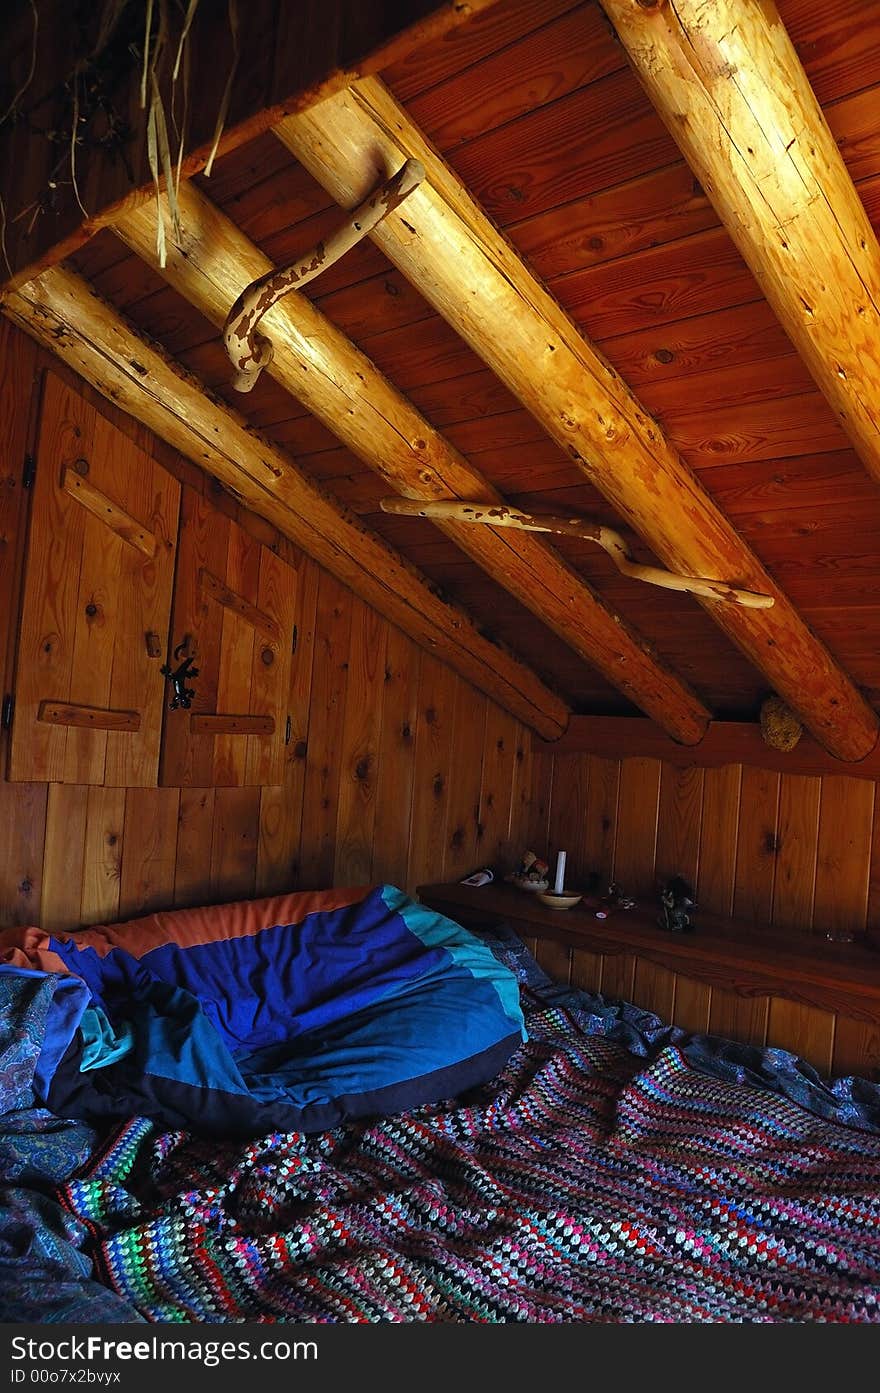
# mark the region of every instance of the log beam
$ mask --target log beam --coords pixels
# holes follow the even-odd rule
[[[415,408],[355,345],[303,295],[293,289],[265,315],[264,325],[274,347],[267,371],[396,492],[418,501],[475,497],[501,504],[499,492]],[[682,680],[672,673],[622,617],[613,611],[546,542],[530,535],[478,535],[447,520],[441,528],[465,552],[641,710],[653,717],[673,738],[690,745],[702,738],[710,714]],[[165,269],[159,267],[149,208],[131,209],[116,225],[115,232],[208,319],[222,326],[236,285],[271,274],[271,264],[236,225],[192,184],[180,185],[181,237],[169,239]]]
[[[381,83],[372,77],[273,128],[281,140],[344,207],[353,207],[381,174],[396,169],[405,157],[421,159],[428,178],[408,199],[405,218],[393,213],[371,235],[376,244],[497,374],[670,570],[714,579],[774,596],[773,608],[751,609],[699,601],[831,754],[842,760],[861,760],[878,742],[878,716],[819,639],[815,636],[620,377],[580,333],[481,210]]]
[[[739,0],[680,0],[648,10],[634,0],[601,0],[645,89],[811,373],[837,415],[870,474],[880,481],[880,245],[795,49],[772,0],[748,3]]]
[[[568,725],[569,709],[530,669],[484,636],[462,610],[442,600],[419,572],[311,482],[284,451],[249,430],[241,416],[213,398],[202,385],[130,327],[81,277],[63,267],[54,267],[3,300],[1,309],[9,318],[62,359],[105,396],[220,481],[247,506],[270,522],[386,617],[533,730],[553,739]]]

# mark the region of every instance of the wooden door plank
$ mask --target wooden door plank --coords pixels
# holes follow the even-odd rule
[[[165,685],[160,670],[164,654],[150,654],[146,634],[157,634],[162,645],[169,629],[180,506],[180,484],[171,474],[132,441],[127,440],[98,417],[95,436],[96,457],[104,444],[112,480],[120,479],[119,500],[156,540],[155,556],[149,560],[127,546],[121,552],[119,616],[109,703],[114,707],[142,709],[143,717],[140,731],[135,738],[115,732],[107,733],[106,784],[125,787],[157,785]]]
[[[337,753],[341,768],[337,813],[334,884],[355,886],[370,884],[378,767],[383,719],[388,624],[377,612],[357,598],[353,598],[347,686],[341,744]]]
[[[47,799],[47,786],[42,783],[13,784],[0,781],[0,824],[7,831],[0,839],[0,921],[4,926],[40,924],[42,878],[44,858]]]
[[[255,787],[218,788],[215,792],[212,847],[211,852],[211,896],[213,901],[222,902],[253,897],[255,885],[259,823],[260,789]]]
[[[85,786],[50,784],[47,791],[40,924],[48,933],[76,929],[84,922],[81,909],[88,816],[88,790]]]
[[[114,923],[118,921],[120,896],[122,858],[124,853],[125,793],[124,789],[90,787],[88,791],[80,914],[79,922],[85,925]]]
[[[332,884],[335,859],[336,812],[340,773],[338,754],[344,715],[350,640],[352,601],[351,592],[327,572],[321,572],[316,617],[315,641],[303,807],[303,830],[299,860],[299,878],[302,888],[326,888]]]
[[[45,701],[40,703],[37,715],[39,721],[66,727],[72,731],[100,732],[105,731],[124,731],[135,733],[141,728],[141,712],[136,710],[127,711],[64,703]],[[86,781],[98,783],[103,773],[103,756],[100,762],[101,768],[95,770],[96,777]],[[74,767],[79,768],[80,755],[74,758]],[[95,762],[87,756],[91,768]],[[68,759],[72,752],[68,749]]]
[[[709,912],[727,916],[732,913],[733,905],[742,769],[738,763],[704,771],[702,820],[700,836],[698,903]]]
[[[261,611],[273,626],[274,634],[263,633],[255,640],[250,698],[251,714],[271,717],[274,722],[272,738],[248,739],[244,776],[248,783],[262,786],[282,784],[284,779],[286,728],[296,602],[297,575],[294,569],[265,545],[261,548],[258,598]]]
[[[779,823],[778,830],[779,847],[773,898],[773,924],[782,927],[800,928],[806,933],[812,928],[819,820],[819,807],[821,780],[817,777],[782,774],[780,780]]]
[[[188,652],[194,655],[198,676],[192,684],[195,690],[192,711],[200,713],[216,713],[223,611],[202,592],[198,584],[199,571],[204,568],[225,574],[230,523],[199,494],[189,487],[183,489],[171,633],[166,661],[175,669],[184,655],[174,651],[188,639]],[[213,787],[214,742],[212,736],[191,734],[187,709],[169,710],[170,686],[164,694],[165,711],[160,778],[161,784],[169,786]]]
[[[734,894],[734,914],[738,917],[768,924],[771,919],[777,848],[777,825],[780,775],[763,769],[744,767],[742,773]]]
[[[115,533],[121,541],[139,551],[148,559],[152,559],[157,549],[157,540],[155,536],[107,495],[101,492],[89,479],[67,465],[63,470],[61,485],[63,491],[78,502],[90,513],[101,522],[102,527]]]
[[[172,907],[174,900],[174,892],[179,796],[179,789],[130,788],[126,791],[119,912],[121,917],[138,916],[155,909]]]
[[[432,874],[441,870],[446,837],[450,778],[453,759],[452,736],[456,678],[451,670],[423,651],[420,669],[411,824],[407,878],[407,886],[412,887],[430,880]],[[485,854],[481,846],[479,856]]]
[[[408,886],[407,871],[415,760],[415,739],[418,717],[420,650],[411,639],[394,626],[389,626],[386,643],[386,675],[373,833],[372,879],[404,888]]]
[[[216,705],[215,712],[245,712],[249,711],[256,634],[253,625],[232,608],[222,607],[222,624]],[[252,603],[257,601],[262,547],[256,541],[235,524],[230,524],[225,583]],[[215,735],[214,743],[213,783],[215,787],[244,785],[246,780],[247,739],[240,735]]]
[[[68,729],[36,722],[40,700],[69,700],[74,653],[74,635],[86,514],[56,488],[61,468],[91,451],[97,413],[53,373],[45,374],[37,458],[37,472],[31,508],[30,533],[16,677],[16,718],[11,745],[10,778],[17,780],[64,781]]]
[[[276,735],[276,721],[274,716],[261,716],[246,714],[219,714],[192,714],[189,718],[189,729],[195,735],[210,735],[214,737],[228,736],[245,737],[255,740]]]
[[[184,789],[180,790],[174,885],[174,905],[178,907],[197,906],[209,903],[211,899],[211,872],[214,814],[216,793],[214,789]]]
[[[770,1002],[767,1036],[767,1041],[769,1045],[787,1050],[811,1064],[824,1076],[830,1076],[832,1070],[835,1018],[833,1013],[801,1003],[773,997]]]
[[[870,861],[876,784],[831,774],[822,778],[816,875],[814,923],[817,932],[863,935],[866,925],[870,872]]]
[[[480,804],[487,729],[488,699],[460,680],[455,690],[452,724],[452,760],[445,846],[442,874],[445,880],[459,880],[476,870],[482,861],[489,865],[480,836]]]
[[[236,614],[260,633],[278,644],[281,639],[281,632],[278,624],[273,617],[220,580],[206,568],[201,568],[198,575],[199,588],[203,593],[218,604]]]
[[[298,882],[309,730],[310,703],[318,591],[320,572],[315,563],[300,553],[297,558],[294,603],[295,652],[291,656],[287,710],[290,717],[290,739],[284,747],[283,784],[278,786],[262,788],[261,798],[257,877],[257,892],[262,895],[292,889]]]
[[[651,758],[624,758],[621,765],[613,875],[624,894],[649,899],[655,895],[655,858],[657,835],[661,762]]]

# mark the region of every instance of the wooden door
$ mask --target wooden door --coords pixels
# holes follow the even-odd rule
[[[21,627],[17,658],[10,764],[10,779],[128,787],[156,785],[165,687],[160,668],[166,652],[180,499],[179,482],[49,371],[45,378],[27,554]]]
[[[160,782],[170,786],[207,787],[281,784],[283,777],[296,587],[295,571],[192,490],[184,488],[173,612],[170,664],[176,669],[189,659],[191,705],[166,709]]]

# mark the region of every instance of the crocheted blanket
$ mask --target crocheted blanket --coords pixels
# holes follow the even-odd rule
[[[118,1130],[86,1173],[59,1189],[63,1203],[91,1234],[91,1254],[106,1283],[149,1320],[355,1322],[880,1322],[880,1138],[811,1115],[784,1097],[698,1072],[675,1044],[647,1063],[606,1039],[584,1036],[569,1011],[550,1007],[529,1016],[530,1037],[496,1079],[455,1104],[434,1104],[381,1122],[350,1125],[315,1135],[274,1133],[254,1143],[208,1143],[137,1119]]]

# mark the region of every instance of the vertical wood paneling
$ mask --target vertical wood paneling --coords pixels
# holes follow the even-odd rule
[[[817,932],[842,932],[860,935],[864,932],[867,914],[875,787],[871,782],[834,775],[823,777],[820,806],[814,920]]]
[[[452,733],[456,682],[451,671],[424,652],[421,660],[408,871],[408,883],[412,885],[436,879],[443,862],[452,758]]]
[[[454,763],[448,810],[443,875],[444,880],[459,880],[474,871],[485,857],[482,840],[478,836],[486,729],[487,699],[461,682],[456,689],[453,722],[452,744]]]
[[[478,829],[478,860],[500,870],[514,861],[518,852],[512,847],[511,830],[512,797],[516,770],[517,722],[510,714],[493,705],[487,708]]]
[[[712,989],[708,984],[677,974],[675,984],[674,1023],[689,1032],[702,1034],[708,1032],[712,993]]]
[[[676,874],[682,877],[696,890],[698,881],[698,871],[704,776],[704,771],[698,767],[682,768],[664,763],[661,776],[656,862],[657,881],[665,881]]]
[[[209,904],[211,893],[211,867],[215,802],[215,789],[181,789],[180,794],[174,889],[174,905],[180,907]]]
[[[175,788],[138,789],[126,790],[119,914],[121,918],[135,916],[173,904],[174,894],[179,798],[179,790]]]
[[[5,320],[0,320],[0,684],[3,692],[11,691],[18,593],[24,544],[26,496],[21,484],[25,453],[34,444],[29,439],[29,421],[34,413],[38,389],[35,378],[36,345]],[[5,760],[7,735],[4,730],[0,734],[0,756]]]
[[[590,768],[589,755],[573,755],[566,757],[565,778],[557,781],[554,773],[554,791],[548,829],[548,844],[545,858],[549,861],[551,889],[553,885],[558,852],[566,851],[565,886],[574,890],[583,889],[591,867],[587,860],[586,845],[586,829]]]
[[[674,972],[658,964],[642,959],[637,959],[633,988],[633,1000],[640,1006],[655,1013],[666,1022],[672,1021],[674,1015],[675,999],[676,977]]]
[[[766,1041],[769,1011],[769,999],[765,997],[745,997],[732,990],[712,988],[709,1031],[718,1036],[757,1045],[764,1045]]]
[[[218,788],[215,793],[213,832],[211,855],[211,896],[214,901],[234,900],[253,897],[255,888],[260,794],[259,788],[247,786],[239,788]]]
[[[0,925],[39,925],[41,912],[41,897],[47,802],[47,788],[45,784],[17,784],[0,783],[0,825],[4,830],[0,843]]]
[[[804,927],[812,924],[816,868],[821,779],[806,776],[781,775],[780,787],[778,839],[779,843],[773,902],[773,923],[785,927]]]
[[[360,600],[352,601],[351,633],[345,711],[338,757],[341,768],[337,813],[334,883],[338,885],[364,885],[370,883],[376,794],[385,684],[387,627],[385,620]]]
[[[532,754],[529,799],[528,805],[526,845],[522,851],[530,849],[539,857],[546,858],[549,844],[549,820],[552,808],[552,792],[554,781],[554,756],[543,752]]]
[[[69,930],[80,926],[88,805],[88,790],[85,786],[52,784],[48,787],[46,810],[42,897],[40,917],[40,926],[51,932]]]
[[[742,772],[733,909],[735,916],[767,923],[771,920],[777,844],[777,823],[780,775],[769,771],[745,766]]]
[[[511,801],[511,853],[510,862],[512,866],[517,864],[523,851],[527,849],[532,778],[531,763],[531,732],[520,722],[516,722],[516,744]]]
[[[633,758],[622,761],[620,779],[613,875],[623,892],[632,896],[650,898],[655,895],[655,867],[661,762],[651,758]]]
[[[384,717],[381,735],[373,836],[372,879],[406,888],[415,755],[415,739],[418,717],[420,650],[407,636],[393,626],[388,627],[385,667]]]
[[[636,959],[632,954],[604,954],[601,977],[603,995],[610,998],[632,1001]]]
[[[831,1073],[833,1056],[835,1017],[832,1013],[811,1006],[774,997],[770,1001],[768,1025],[768,1038],[775,1045],[803,1058],[826,1077]]]
[[[124,853],[124,827],[126,791],[120,788],[100,788],[92,787],[88,789],[80,914],[80,923],[112,923],[118,920],[122,861]]]
[[[600,887],[604,890],[612,879],[617,823],[621,764],[619,760],[595,756],[589,756],[589,775],[582,855],[588,876],[598,874]]]
[[[833,1076],[861,1075],[880,1082],[880,1025],[839,1016],[836,1021],[832,1067]]]
[[[572,965],[572,951],[567,946],[549,939],[545,939],[538,942],[536,955],[539,965],[555,980],[561,983],[569,984]]]
[[[700,836],[698,902],[708,912],[728,916],[732,913],[734,889],[742,768],[738,764],[704,771],[702,823]]]
[[[318,888],[331,884],[335,859],[336,816],[340,773],[339,756],[345,708],[351,623],[351,595],[328,573],[321,573],[316,614],[316,635],[312,674],[311,706],[304,794],[304,816],[308,828],[301,841],[299,881],[303,888]]]
[[[596,993],[603,991],[603,955],[577,949],[573,951],[570,978],[571,984],[589,992]]]

